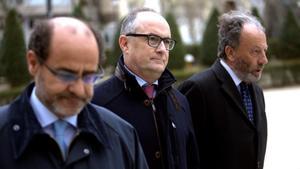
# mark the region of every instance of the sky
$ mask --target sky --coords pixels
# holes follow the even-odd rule
[[[26,0],[27,3],[31,5],[42,5],[46,4],[47,0]],[[70,1],[72,0],[52,0],[52,4],[54,5],[59,4],[69,4],[71,3]]]

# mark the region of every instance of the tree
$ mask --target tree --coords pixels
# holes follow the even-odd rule
[[[85,4],[84,5],[84,1],[80,0],[78,4],[74,6],[72,13],[73,16],[77,18],[85,20],[86,18],[85,13],[84,15],[83,9],[82,9]]]
[[[8,12],[5,22],[3,37],[1,45],[0,55],[1,61],[3,68],[3,75],[11,86],[19,86],[29,81],[30,78],[27,72],[27,68],[25,58],[26,49],[23,30],[17,13],[15,9],[10,9]]]
[[[171,13],[169,13],[166,15],[166,19],[170,26],[172,36],[173,37],[171,38],[176,40],[176,44],[173,50],[171,51],[170,52],[170,56],[168,66],[168,68],[173,69],[180,69],[184,67],[184,57],[186,53],[186,50],[183,44],[180,33],[178,27],[178,26],[174,17]]]
[[[280,34],[279,39],[280,44],[281,48],[280,53],[278,56],[278,57],[283,59],[298,58],[300,57],[300,36],[299,31],[300,33],[300,28],[293,13],[289,8],[287,11],[287,15],[285,18],[283,25],[283,27]]]
[[[263,26],[264,25],[263,21],[259,14],[258,9],[255,7],[254,6],[251,10],[251,14],[257,18],[260,22]]]
[[[117,26],[117,30],[116,28],[114,37],[113,46],[111,50],[107,51],[106,50],[106,55],[107,57],[105,62],[105,66],[111,66],[115,67],[121,54],[122,54],[122,52],[119,45],[119,40],[121,25],[121,21],[119,21]]]
[[[204,65],[211,65],[215,60],[217,56],[218,38],[218,28],[217,28],[219,13],[217,9],[215,8],[214,8],[211,14],[207,23],[207,25],[203,35],[202,48],[202,56],[201,60]]]

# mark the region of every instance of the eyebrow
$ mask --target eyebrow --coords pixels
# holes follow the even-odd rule
[[[74,74],[78,74],[78,71],[73,70],[66,68],[56,68],[57,71],[63,71]],[[98,69],[94,71],[90,70],[91,71],[87,70],[89,71],[83,71],[82,75],[90,74],[95,73],[96,73]]]

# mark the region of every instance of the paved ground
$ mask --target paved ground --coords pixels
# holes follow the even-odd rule
[[[265,95],[266,105],[266,110],[268,121],[268,142],[265,163],[265,169],[300,169],[300,108],[300,87],[291,87],[287,88],[273,89],[268,89],[264,91]]]

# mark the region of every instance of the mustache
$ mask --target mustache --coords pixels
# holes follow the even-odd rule
[[[80,97],[72,93],[62,93],[58,95],[57,98],[60,99],[67,99],[71,98],[72,99],[76,99],[84,103],[90,102],[88,101],[91,100],[85,97],[83,98],[84,97]]]

